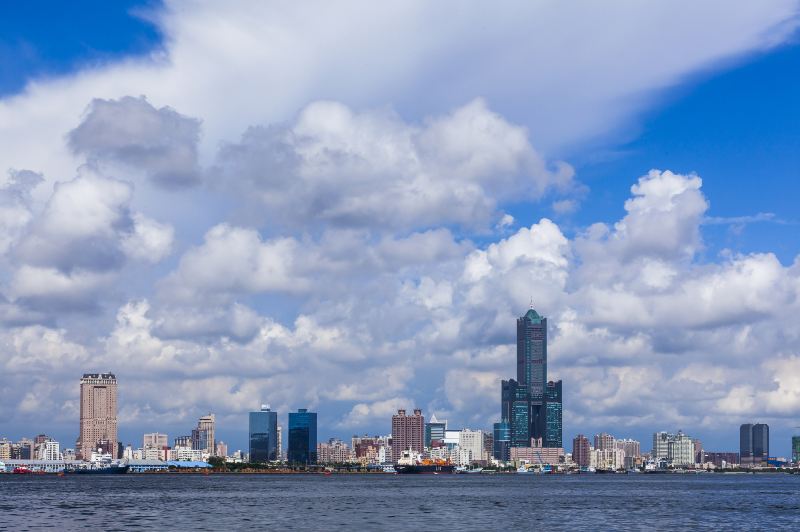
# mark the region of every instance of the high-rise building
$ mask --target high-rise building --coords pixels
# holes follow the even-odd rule
[[[420,409],[415,409],[413,415],[406,415],[405,409],[400,409],[397,414],[392,416],[392,460],[395,464],[400,458],[403,451],[411,450],[417,453],[422,454],[424,450],[424,417]]]
[[[146,433],[143,437],[143,449],[162,449],[168,446],[168,437],[166,434],[156,433]]]
[[[277,448],[277,459],[280,461],[284,461],[282,433],[282,428],[280,424],[277,425],[277,430],[276,434],[277,434],[276,440]]]
[[[795,464],[800,464],[800,436],[792,436],[791,444],[792,456],[792,462]]]
[[[210,413],[208,415],[200,417],[198,423],[197,428],[192,430],[192,449],[206,453],[212,456],[215,454],[215,418],[214,414]]]
[[[476,431],[464,428],[459,432],[458,443],[459,452],[465,452],[466,463],[470,463],[476,461],[484,460],[483,447],[483,431],[479,430]]]
[[[111,373],[87,373],[80,379],[80,433],[76,443],[76,450],[82,459],[87,460],[91,457],[91,453],[97,449],[99,443],[106,441],[111,453],[115,453],[118,446],[117,431],[117,381],[115,375]]]
[[[742,424],[740,427],[740,459],[742,465],[753,463],[753,436],[752,432],[753,424]]]
[[[563,446],[562,425],[562,381],[547,381],[547,320],[531,308],[526,314],[517,320],[517,372],[516,379],[502,380],[501,385],[501,419],[508,419],[511,435],[510,446],[515,447],[529,447],[532,439],[541,439],[546,447],[559,447]]]
[[[447,421],[439,421],[434,414],[431,418],[429,422],[425,423],[425,431],[424,446],[427,448],[431,447],[432,441],[443,441],[444,439],[447,425]]]
[[[297,413],[289,413],[288,420],[289,433],[288,442],[288,462],[294,464],[315,464],[317,461],[317,414],[300,408]]]
[[[769,457],[769,427],[767,424],[759,423],[753,425],[752,434],[753,432],[753,462],[766,462]]]
[[[562,380],[556,381],[549,381],[546,386],[545,393],[546,417],[545,423],[544,446],[550,448],[559,448],[563,447],[562,432]]]
[[[531,433],[531,404],[528,392],[527,387],[519,384],[515,379],[503,380],[501,384],[502,393],[501,408],[501,419],[508,419],[510,426],[512,447],[526,447],[530,445]]]
[[[615,448],[615,440],[614,436],[607,433],[601,433],[594,436],[594,445],[595,449],[602,450],[612,449]]]
[[[493,456],[496,460],[505,461],[510,461],[510,451],[511,429],[507,419],[504,419],[500,422],[494,423],[493,428],[494,437],[493,446]]]
[[[668,456],[668,443],[675,435],[663,432],[657,432],[653,434],[653,444],[651,456],[654,460],[666,459]]]
[[[573,462],[581,467],[589,467],[591,462],[590,445],[588,438],[582,434],[578,434],[573,440],[573,445],[572,458]]]
[[[188,435],[184,436],[179,436],[174,439],[174,443],[173,447],[176,448],[180,447],[192,449],[192,436]]]
[[[262,405],[260,411],[249,413],[249,462],[255,463],[279,460],[278,449],[278,435],[277,412],[272,411],[268,405]]]
[[[742,465],[752,465],[761,463],[766,461],[769,456],[769,428],[767,424],[742,424],[740,427],[740,459]]]
[[[689,466],[695,464],[695,458],[694,443],[692,439],[680,430],[674,437],[668,441],[667,448],[667,458],[672,465],[677,466]]]

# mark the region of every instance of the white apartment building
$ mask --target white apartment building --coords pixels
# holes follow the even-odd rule
[[[695,464],[694,441],[688,436],[680,431],[668,443],[668,449],[667,458],[673,466],[690,466]]]
[[[53,440],[49,440],[42,443],[38,446],[38,460],[45,460],[54,461],[62,459],[60,451],[60,446],[59,442]]]
[[[484,439],[483,431],[479,430],[476,431],[468,429],[464,429],[458,432],[458,438],[459,460],[463,462],[466,456],[466,464],[461,465],[465,465],[474,461],[484,460],[483,438]],[[465,452],[469,454],[460,454]]]

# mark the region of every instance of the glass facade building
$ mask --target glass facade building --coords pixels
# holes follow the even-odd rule
[[[506,418],[501,421],[493,424],[493,457],[498,460],[503,461],[510,461],[511,426]]]
[[[254,463],[259,462],[275,461],[279,459],[278,450],[277,412],[273,412],[268,406],[263,406],[259,412],[249,412],[249,460]]]
[[[289,413],[288,425],[289,429],[288,450],[288,462],[294,464],[315,464],[317,461],[317,414],[312,412],[308,412],[307,409],[300,409],[295,413]]]
[[[742,465],[757,464],[766,461],[769,456],[769,428],[767,424],[742,424],[740,427],[740,459]]]
[[[510,447],[529,447],[532,439],[540,439],[545,447],[563,447],[562,428],[562,381],[547,382],[547,320],[531,308],[525,315],[517,319],[517,378],[501,381],[501,420],[508,420],[510,427]]]
[[[446,421],[441,422],[436,419],[434,414],[429,422],[425,423],[424,444],[425,447],[430,448],[432,441],[438,441],[443,442],[445,437],[446,427]]]
[[[547,383],[545,394],[546,416],[546,421],[545,434],[543,439],[545,447],[563,447],[562,432],[562,381],[560,380],[555,382],[551,381]]]
[[[792,453],[792,462],[796,464],[800,464],[800,436],[792,436],[792,447],[791,445]]]

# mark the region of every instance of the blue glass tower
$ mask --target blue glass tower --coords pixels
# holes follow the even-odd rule
[[[530,447],[532,439],[540,439],[545,447],[562,447],[562,393],[561,382],[547,382],[547,320],[532,308],[517,320],[517,378],[501,381],[501,419],[509,421],[510,447]]]
[[[315,464],[317,460],[317,414],[312,412],[308,412],[307,409],[300,409],[295,413],[289,413],[288,424],[289,428],[288,447],[288,462],[294,464]]]
[[[249,412],[249,457],[250,462],[265,462],[278,460],[277,451],[278,444],[277,439],[277,412],[272,412],[268,406],[262,405],[261,411],[255,412]]]
[[[503,461],[510,461],[510,450],[511,430],[510,425],[507,419],[503,419],[502,421],[493,425],[493,457],[498,460]]]

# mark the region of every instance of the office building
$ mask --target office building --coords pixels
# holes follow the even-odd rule
[[[497,460],[505,462],[510,460],[510,446],[511,432],[510,425],[507,419],[504,419],[500,422],[494,423],[493,428],[494,437],[493,444],[493,457]]]
[[[572,459],[574,463],[581,467],[589,467],[591,462],[590,450],[591,450],[589,439],[582,434],[578,434],[573,440],[573,444]]]
[[[86,373],[80,380],[80,417],[79,436],[76,442],[76,450],[82,460],[88,460],[93,452],[99,447],[106,446],[111,454],[116,452],[118,446],[117,421],[117,379],[113,373]]]
[[[740,427],[740,457],[741,465],[746,466],[756,465],[766,461],[769,456],[769,427],[765,424],[742,424]]]
[[[279,460],[278,447],[278,437],[277,412],[272,411],[268,405],[262,405],[260,411],[249,413],[249,457],[250,462],[255,463]]]
[[[166,434],[156,433],[146,433],[143,437],[143,449],[162,449],[168,446],[168,437]]]
[[[517,319],[517,379],[501,380],[501,418],[509,421],[511,435],[510,447],[529,447],[531,439],[542,439],[546,447],[563,447],[562,424],[562,381],[547,381],[547,320],[531,308],[525,315]]]
[[[438,421],[434,413],[429,422],[425,423],[425,428],[424,447],[429,448],[431,447],[433,441],[443,441],[447,425],[447,421]]]
[[[792,462],[795,464],[800,464],[800,436],[792,436],[791,442]]]
[[[545,391],[545,406],[546,412],[544,441],[546,447],[555,448],[559,448],[563,447],[562,434],[562,380],[557,381],[549,381],[546,386]]]
[[[183,436],[179,436],[175,438],[173,446],[174,448],[183,447],[191,449],[192,447],[192,436],[188,435]]]
[[[292,464],[315,464],[317,461],[317,414],[300,408],[297,413],[289,413],[288,420],[289,433],[288,442],[288,462]]]
[[[421,455],[424,451],[424,417],[420,409],[415,409],[413,415],[406,415],[405,409],[400,409],[397,414],[392,416],[392,459],[393,463],[397,463],[401,456],[403,451],[410,450]]]

